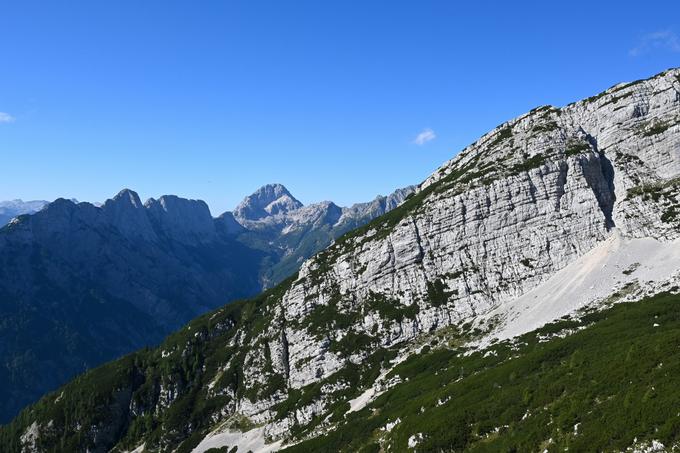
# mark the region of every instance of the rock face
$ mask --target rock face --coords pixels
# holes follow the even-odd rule
[[[157,200],[151,199],[146,202],[145,206],[153,223],[162,235],[176,239],[184,243],[193,245],[212,242],[217,239],[217,233],[216,226],[207,204],[200,200],[189,200],[170,195],[161,197]]]
[[[129,391],[129,410],[119,427],[120,436],[101,439],[95,435],[112,417],[89,408],[107,404],[85,401],[78,395],[83,384],[97,380],[97,371],[64,388],[62,394],[48,396],[12,424],[5,437],[21,449],[20,435],[49,445],[70,444],[93,451],[124,450],[141,446],[170,452],[179,446],[189,451],[214,430],[238,430],[256,423],[262,439],[279,444],[324,433],[342,420],[349,407],[358,410],[370,393],[396,384],[384,377],[396,358],[437,333],[465,339],[472,329],[491,331],[506,320],[485,317],[495,310],[527,293],[616,234],[624,238],[652,237],[661,242],[678,239],[680,229],[680,70],[670,70],[648,80],[618,85],[597,96],[560,108],[541,107],[499,126],[446,163],[392,211],[346,235],[302,265],[298,274],[255,299],[224,307],[191,323],[155,351],[146,351],[101,369],[99,374],[116,370],[121,376],[116,385],[103,392],[101,401],[110,401],[114,392]],[[290,235],[302,224],[332,222],[338,226],[355,211],[339,209],[330,203],[294,209],[284,191],[271,189],[245,214],[238,210],[235,217],[248,230],[256,220],[263,231],[272,228]],[[389,199],[354,209],[363,212],[389,206]],[[54,413],[71,424],[47,426]],[[523,309],[530,310],[542,301],[532,298]],[[177,416],[188,409],[192,417]]]
[[[196,316],[236,299],[252,296],[262,290],[264,277],[279,280],[296,271],[303,260],[329,244],[343,231],[334,227],[342,212],[342,208],[323,209],[328,203],[302,207],[281,184],[264,187],[241,203],[239,213],[260,212],[267,216],[256,221],[240,219],[244,226],[228,211],[214,220],[205,202],[168,195],[142,203],[136,192],[126,189],[99,207],[63,199],[47,204],[40,212],[14,220],[0,231],[0,304],[4,318],[0,326],[0,351],[5,359],[0,367],[0,422],[10,419],[20,408],[84,370],[145,346],[157,344],[166,335]],[[296,230],[294,241],[289,241],[282,227],[258,229],[272,217],[286,225],[304,225]],[[354,215],[355,222],[365,223],[385,210],[376,209]],[[38,208],[40,202],[25,206],[13,202],[13,210]]]
[[[673,70],[646,81],[618,85],[598,96],[562,108],[542,107],[498,127],[449,161],[421,185],[415,196],[385,218],[381,225],[369,225],[303,264],[299,276],[278,307],[284,320],[302,320],[319,311],[338,309],[363,313],[349,331],[371,337],[384,346],[410,341],[425,332],[474,318],[530,290],[611,235],[615,227],[624,237],[653,237],[671,241],[680,235],[677,216],[680,167],[680,71]],[[345,364],[310,332],[287,327],[287,337],[296,336],[295,349],[289,353],[289,364],[305,363],[288,371],[290,387],[299,388],[339,370]],[[417,306],[417,315],[385,328],[382,316],[365,312],[367,303],[375,292],[402,308]]]
[[[23,200],[17,199],[18,200],[0,201],[0,228],[6,224],[12,219],[20,215],[27,214],[31,214],[36,212],[43,208],[49,202],[41,200],[29,201],[24,202]]]
[[[248,221],[257,220],[271,215],[284,214],[288,212],[303,207],[302,203],[293,197],[283,185],[279,184],[270,184],[262,187],[254,193],[243,200],[237,207],[234,213],[237,219]]]
[[[99,208],[87,203],[78,204],[60,198],[34,215],[21,217],[0,231],[0,298],[4,321],[0,328],[0,351],[5,359],[0,367],[0,413],[5,420],[25,404],[64,382],[78,372],[147,345],[156,344],[166,335],[190,319],[234,299],[251,295],[260,290],[258,275],[263,253],[249,248],[230,238],[216,236],[215,225],[205,203],[169,197],[149,201],[145,207],[134,192],[125,190]]]

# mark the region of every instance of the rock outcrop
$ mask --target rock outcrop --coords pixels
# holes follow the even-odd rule
[[[161,234],[178,240],[187,244],[196,244],[214,242],[217,238],[216,223],[211,215],[208,205],[203,200],[188,200],[172,195],[161,196],[158,200],[150,199],[144,204],[155,227]]]
[[[411,199],[385,217],[354,232],[304,264],[297,278],[275,309],[273,318],[286,320],[269,334],[281,328],[296,347],[289,352],[288,384],[295,389],[327,377],[346,366],[351,357],[339,358],[330,346],[349,335],[363,335],[383,347],[411,341],[424,333],[452,324],[461,324],[525,293],[609,237],[615,227],[625,237],[652,237],[669,241],[680,236],[678,212],[680,164],[680,71],[672,70],[648,80],[618,85],[595,97],[561,108],[541,107],[496,128],[448,162],[422,184]],[[336,329],[322,338],[306,327],[303,320],[336,310],[357,320],[345,329]],[[397,322],[386,322],[380,311],[371,310],[371,302],[377,295],[400,309],[416,313]]]

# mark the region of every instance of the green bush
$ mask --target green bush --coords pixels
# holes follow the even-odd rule
[[[512,343],[505,342],[493,347],[494,354],[479,353],[463,355],[449,349],[436,349],[413,356],[396,367],[387,377],[400,376],[402,382],[381,395],[364,410],[347,415],[343,423],[327,434],[290,447],[287,451],[334,451],[347,452],[374,447],[376,437],[382,437],[382,446],[391,451],[407,451],[408,439],[415,435],[422,437],[416,451],[565,451],[621,451],[638,442],[657,440],[668,446],[680,441],[680,387],[676,384],[680,371],[680,296],[663,294],[636,303],[619,304],[605,311],[586,314],[579,320],[561,320],[520,338]],[[578,327],[583,330],[565,337],[553,335]],[[399,419],[399,423],[388,433],[381,430],[387,423]],[[538,340],[553,334],[551,341]]]

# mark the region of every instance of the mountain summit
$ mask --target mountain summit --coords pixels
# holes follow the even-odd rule
[[[240,220],[251,221],[258,220],[268,216],[279,214],[285,214],[293,210],[301,208],[303,204],[293,197],[291,193],[281,184],[267,184],[245,198],[236,208],[234,212],[235,217]]]

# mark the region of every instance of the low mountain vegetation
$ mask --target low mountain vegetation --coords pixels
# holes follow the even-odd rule
[[[435,339],[394,368],[390,364],[398,352],[378,349],[365,362],[290,394],[275,407],[281,417],[319,398],[321,386],[345,383],[329,410],[330,427],[320,436],[314,429],[325,419],[321,418],[291,431],[297,443],[284,449],[291,452],[386,451],[539,451],[604,451],[623,450],[637,443],[656,440],[668,446],[680,442],[680,394],[676,380],[680,367],[680,295],[665,293],[634,303],[622,303],[606,310],[586,312],[575,318],[566,318],[515,339],[497,344],[480,351],[468,350],[459,343]],[[40,451],[84,451],[95,446],[86,434],[91,427],[98,427],[98,435],[110,437],[105,448],[117,451],[135,447],[141,440],[161,450],[190,451],[213,425],[213,414],[243,388],[238,364],[239,350],[219,347],[237,330],[255,329],[266,311],[267,299],[278,297],[275,291],[250,301],[232,304],[217,312],[202,317],[168,339],[159,349],[139,352],[85,374],[54,394],[48,395],[0,431],[0,444],[6,452],[21,452],[30,419],[41,425]],[[397,383],[359,411],[348,412],[347,400],[375,380],[380,370],[392,368],[386,377]],[[174,388],[178,395],[164,411],[148,411],[155,405],[153,387]],[[276,389],[264,388],[255,397],[265,397]],[[218,372],[218,363],[231,362],[230,368]]]
[[[595,311],[574,319],[563,319],[519,338],[467,355],[463,350],[435,344],[392,369],[389,374],[401,382],[381,395],[361,411],[346,414],[337,428],[322,436],[302,442],[285,450],[292,452],[406,451],[410,449],[420,452],[459,451],[622,451],[636,444],[656,440],[669,447],[680,443],[680,390],[676,382],[680,367],[680,295],[662,294],[634,303],[625,303],[603,311]]]

